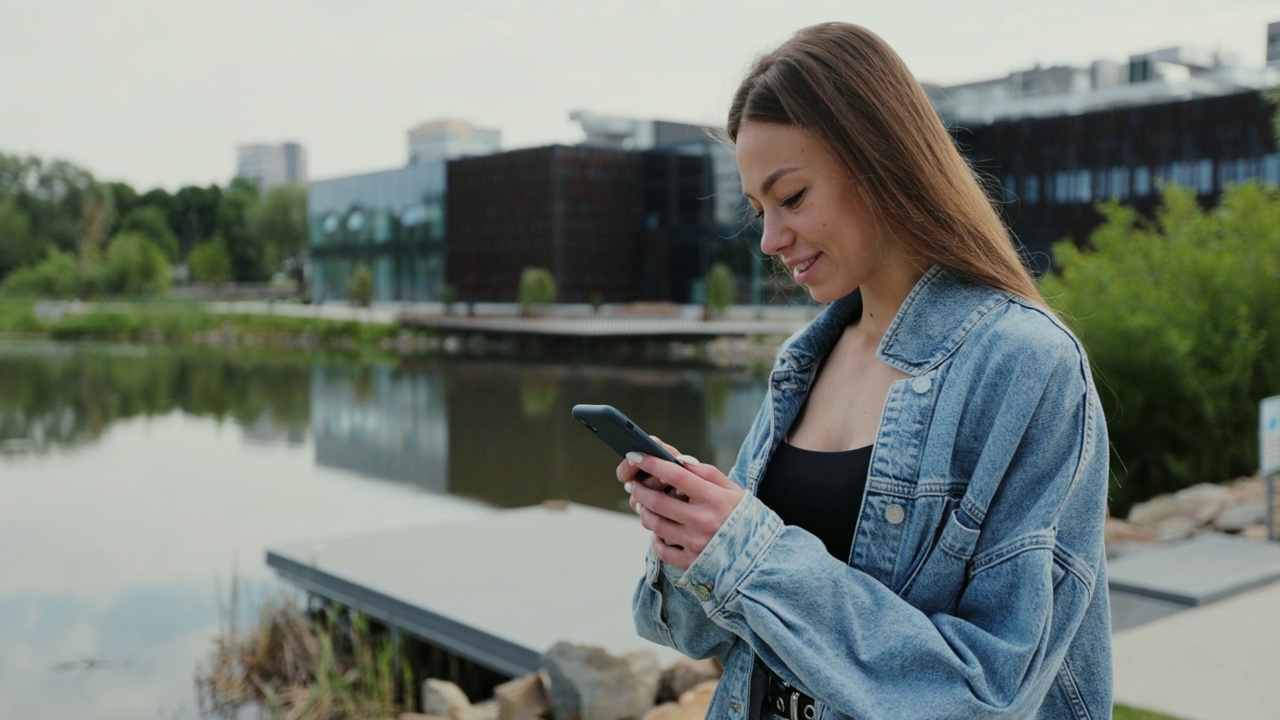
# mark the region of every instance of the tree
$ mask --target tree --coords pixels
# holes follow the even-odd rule
[[[711,268],[706,278],[706,311],[705,316],[721,316],[733,304],[737,296],[737,282],[731,269],[725,263],[717,262]]]
[[[187,263],[192,281],[221,284],[229,281],[231,277],[231,266],[225,243],[221,237],[215,235],[212,239],[203,242],[196,245],[189,254]]]
[[[120,222],[120,232],[125,233],[138,234],[145,237],[164,253],[170,263],[177,261],[179,252],[178,239],[170,227],[167,217],[157,206],[145,205],[134,209]]]
[[[171,227],[179,238],[180,257],[184,257],[199,243],[209,239],[215,234],[222,197],[222,189],[215,184],[204,188],[196,186],[183,187],[173,196],[172,211],[169,217]]]
[[[270,276],[278,270],[281,261],[295,256],[306,247],[308,231],[307,220],[307,189],[302,185],[285,185],[272,188],[264,200],[251,210],[249,218],[249,227],[251,234],[262,248],[265,275]]]
[[[236,178],[229,189],[222,195],[218,210],[216,231],[224,240],[231,263],[232,279],[238,282],[255,282],[263,279],[262,265],[263,257],[261,246],[256,242],[248,224],[248,216],[258,202],[256,186],[242,178]]]
[[[358,264],[355,268],[348,282],[347,289],[348,295],[352,304],[367,308],[371,305],[373,293],[373,279],[371,271],[366,265]]]
[[[552,273],[545,267],[526,267],[522,272],[518,292],[518,298],[522,315],[530,315],[536,307],[550,304],[554,302],[557,292],[556,284]]]
[[[1145,220],[1132,209],[1113,202],[1099,207],[1106,220],[1090,237],[1092,252],[1081,251],[1065,240],[1054,247],[1059,274],[1042,280],[1043,293],[1072,326],[1088,350],[1107,418],[1112,447],[1118,461],[1111,463],[1116,480],[1111,492],[1112,511],[1122,515],[1134,502],[1202,482],[1224,480],[1255,471],[1257,401],[1280,387],[1280,282],[1280,192],[1251,182],[1228,187],[1218,208],[1202,211],[1192,191],[1168,186],[1154,220]]]
[[[112,238],[108,244],[104,271],[108,291],[118,294],[134,296],[162,295],[167,293],[170,283],[170,267],[162,251],[145,236],[137,233],[126,233]]]
[[[14,197],[9,197],[0,201],[0,279],[20,268],[36,264],[47,251],[48,244],[33,231],[30,219]]]
[[[78,272],[75,258],[70,254],[51,247],[45,260],[33,266],[20,268],[8,276],[3,285],[3,291],[6,295],[23,297],[68,299],[76,296],[78,289]]]

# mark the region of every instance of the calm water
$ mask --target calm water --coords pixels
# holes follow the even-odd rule
[[[748,374],[670,369],[459,362],[372,366],[221,354],[210,351],[0,341],[0,718],[198,718],[193,676],[211,646],[232,574],[247,581],[256,596],[273,591],[265,548],[304,540],[465,518],[557,497],[625,512],[625,498],[611,477],[616,458],[571,419],[569,410],[575,402],[613,403],[647,429],[701,459],[728,468],[764,394],[764,383]]]

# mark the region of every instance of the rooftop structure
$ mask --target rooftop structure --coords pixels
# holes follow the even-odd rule
[[[1280,85],[1280,23],[1271,23],[1268,36],[1269,67],[1244,68],[1232,54],[1219,52],[1206,53],[1187,47],[1171,47],[1129,56],[1127,64],[1099,59],[1086,68],[1069,66],[1035,67],[995,79],[949,86],[925,85],[926,92],[942,117],[950,123],[977,124],[1026,117],[1046,117],[1078,114],[1116,108],[1228,95]]]
[[[467,121],[452,119],[442,119],[423,123],[407,131],[408,161],[411,165],[435,162],[471,156],[486,155],[501,151],[501,130],[480,128]]]

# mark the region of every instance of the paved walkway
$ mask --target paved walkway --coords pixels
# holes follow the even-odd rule
[[[1188,609],[1113,635],[1116,702],[1166,713],[1189,720],[1275,720],[1280,717],[1280,582],[1275,582],[1205,606]]]

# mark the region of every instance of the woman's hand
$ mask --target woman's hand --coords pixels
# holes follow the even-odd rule
[[[622,465],[631,466],[630,483],[631,505],[640,516],[642,525],[654,533],[653,547],[656,554],[662,561],[685,570],[694,562],[740,501],[745,491],[730,480],[716,467],[699,463],[694,457],[677,455],[683,466],[640,453],[629,453]],[[652,476],[643,480],[636,480],[637,471],[642,471]],[[623,479],[623,468],[619,466],[619,480]],[[676,455],[675,449],[668,446],[669,451]]]

